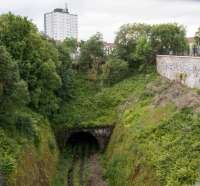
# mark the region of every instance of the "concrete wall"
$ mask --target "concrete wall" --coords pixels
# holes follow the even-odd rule
[[[160,75],[169,79],[172,80],[178,81],[187,86],[193,88],[200,88],[200,57],[182,56],[157,55],[157,70]]]

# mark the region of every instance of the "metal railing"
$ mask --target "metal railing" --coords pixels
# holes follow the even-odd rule
[[[194,47],[196,46],[190,48],[190,50],[189,55],[192,56],[200,56],[200,46]]]

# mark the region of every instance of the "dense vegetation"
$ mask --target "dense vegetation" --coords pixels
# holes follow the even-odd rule
[[[200,107],[200,101],[189,101],[187,97],[189,91],[177,84],[175,85],[163,80],[159,77],[151,76],[147,77],[151,83],[149,84],[143,80],[139,80],[136,82],[130,79],[115,86],[125,87],[128,82],[135,90],[129,94],[128,100],[118,107],[119,112],[118,123],[114,131],[105,159],[105,164],[106,170],[105,174],[111,186],[132,185],[153,185],[179,186],[194,185],[199,179],[199,153],[200,155],[199,146],[199,112],[195,111]],[[138,79],[142,77],[139,74]],[[191,95],[199,96],[192,93]],[[189,103],[192,106],[188,107]]]
[[[64,128],[83,126],[91,126],[117,124],[106,158],[111,161],[106,167],[106,176],[109,181],[110,185],[131,185],[135,182],[142,186],[142,177],[139,172],[143,170],[144,174],[151,169],[151,178],[144,180],[150,185],[190,185],[198,178],[197,167],[198,162],[197,158],[198,152],[194,150],[193,146],[198,147],[198,137],[195,132],[199,118],[187,110],[180,111],[170,104],[165,107],[152,108],[150,105],[154,95],[152,92],[146,92],[146,85],[157,78],[154,67],[156,54],[184,54],[188,48],[185,37],[185,30],[182,26],[175,24],[151,25],[137,24],[123,25],[117,34],[113,51],[110,55],[105,53],[102,34],[97,33],[86,41],[78,42],[72,38],[61,42],[54,41],[40,33],[32,22],[26,18],[10,14],[0,15],[0,172],[4,177],[9,185],[31,185],[36,179],[38,186],[50,185],[54,174],[59,155],[54,135]],[[185,121],[184,127],[189,130],[188,136],[180,130]],[[184,158],[179,157],[186,148],[189,149]],[[54,185],[60,185],[59,175]],[[169,145],[173,140],[174,148]],[[161,121],[161,115],[167,119]],[[187,169],[184,163],[188,159]],[[145,122],[151,123],[146,127]],[[187,126],[191,122],[191,129]],[[29,174],[25,171],[30,168]],[[183,136],[188,137],[182,141]],[[173,165],[177,160],[177,166]],[[156,116],[151,119],[151,115]],[[170,147],[171,151],[167,151]]]

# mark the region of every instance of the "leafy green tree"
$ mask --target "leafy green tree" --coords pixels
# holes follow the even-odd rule
[[[152,25],[154,26],[143,24],[129,24],[121,27],[119,32],[117,34],[116,41],[115,39],[116,52],[119,58],[128,61],[130,68],[138,70],[147,65],[152,63],[152,61],[155,61],[155,56],[158,54],[171,54],[182,55],[188,51],[188,46],[186,41],[185,28],[182,26],[175,24],[168,24]]]
[[[60,64],[58,51],[54,45],[37,32],[36,27],[26,18],[9,13],[4,15],[0,16],[0,43],[5,46],[8,51],[13,59],[18,63],[20,75],[23,80],[27,82],[30,95],[30,102],[29,106],[36,111],[38,111],[44,115],[49,116],[58,109],[59,105],[59,99],[54,92],[61,86],[61,80],[57,72]]]
[[[119,58],[120,58],[128,62],[130,66],[131,67],[135,67],[135,65],[137,62],[134,57],[133,53],[136,49],[137,48],[138,40],[142,37],[143,39],[143,37],[148,39],[150,37],[151,31],[151,27],[150,25],[142,24],[138,24],[134,23],[136,24],[131,24],[123,25],[118,32],[115,40],[116,52]]]
[[[85,42],[81,44],[80,53],[80,64],[81,68],[85,70],[89,70],[94,69],[92,70],[98,71],[100,66],[104,61],[105,60],[104,57],[105,57],[104,52],[104,44],[102,36],[102,34],[98,33],[97,33],[88,40]]]
[[[20,80],[20,77],[17,63],[13,61],[11,57],[4,47],[0,45],[0,126],[3,126],[7,124],[13,124],[14,126],[14,121],[15,117],[14,115],[16,108],[27,104],[29,100],[29,95],[27,87],[27,84],[22,80]]]
[[[36,28],[27,18],[19,16],[16,16],[10,13],[8,13],[0,16],[0,45],[2,45],[6,46],[7,50],[15,60],[21,60],[23,57],[26,47],[26,45],[28,41],[27,36],[28,38],[31,32],[36,32]]]
[[[60,61],[68,61],[70,64],[72,61],[74,56],[77,54],[78,44],[77,40],[72,38],[66,38],[63,42],[57,45],[57,46],[59,53],[59,57]]]
[[[176,24],[162,24],[158,25],[154,25],[152,28],[152,32],[151,37],[152,47],[154,51],[154,54],[169,54],[182,55],[188,48],[186,38],[186,31],[184,27],[180,25]]]
[[[61,98],[63,102],[68,101],[73,97],[74,93],[73,91],[74,89],[74,73],[72,69],[72,65],[76,59],[74,58],[77,54],[78,43],[77,40],[73,39],[67,39],[63,42],[61,43],[56,47],[58,47],[59,55],[59,59],[61,63],[60,67],[58,68],[58,72],[61,78],[62,82],[62,86],[58,89],[57,93],[60,98]]]
[[[147,65],[152,63],[153,62],[154,62],[153,54],[153,50],[151,44],[151,43],[147,37],[140,37],[137,42],[137,44],[135,50],[131,53],[131,57],[135,63],[134,66],[138,68],[140,68],[140,70],[144,70],[144,69]]]

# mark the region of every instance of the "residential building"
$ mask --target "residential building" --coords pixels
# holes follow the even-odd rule
[[[57,41],[62,41],[66,39],[67,38],[73,38],[78,39],[78,16],[74,14],[69,13],[69,12],[67,5],[65,9],[57,8],[52,11],[53,12],[45,13],[44,18],[44,30],[46,35],[53,39]]]
[[[114,43],[110,43],[104,42],[104,50],[107,55],[111,54],[114,49]]]

